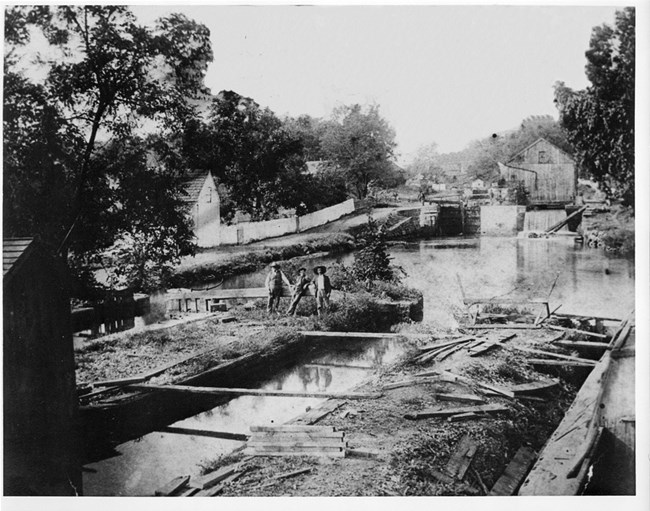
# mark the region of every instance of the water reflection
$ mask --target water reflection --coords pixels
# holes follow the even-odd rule
[[[238,441],[200,436],[155,432],[134,441],[127,442],[117,447],[118,456],[84,466],[84,490],[86,495],[151,495],[156,489],[181,474],[199,475],[200,464],[214,460],[243,444]],[[330,342],[325,353],[309,356],[295,367],[282,372],[261,387],[265,389],[312,392],[339,392],[348,390],[367,377],[372,366],[391,363],[405,350],[402,341],[383,340],[379,341]],[[259,396],[241,396],[211,410],[172,424],[177,427],[236,433],[248,433],[250,425],[266,425],[281,424],[321,402],[322,398],[314,398]]]

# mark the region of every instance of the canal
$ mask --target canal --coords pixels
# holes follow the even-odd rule
[[[394,263],[405,271],[404,283],[424,293],[424,320],[442,328],[455,328],[464,311],[459,279],[466,294],[476,297],[526,298],[550,295],[551,310],[561,305],[560,312],[623,318],[634,308],[634,261],[612,256],[601,250],[585,248],[568,239],[484,238],[469,239],[440,239],[395,245],[389,250]],[[151,495],[155,489],[181,474],[198,475],[202,466],[242,445],[237,441],[157,432],[116,447],[117,456],[84,466],[84,494],[89,495]],[[371,375],[375,368],[396,360],[404,348],[397,342],[379,341],[350,347],[340,343],[332,344],[328,351],[314,354],[264,384],[261,388],[300,391],[346,391]],[[242,396],[209,411],[173,424],[178,427],[239,433],[247,433],[251,425],[280,424],[319,404],[319,399],[274,397]],[[226,288],[257,287],[264,285],[266,269],[258,272],[228,279],[221,284]],[[318,264],[352,263],[353,253],[340,256],[306,260],[304,265],[310,268]],[[152,306],[153,314],[160,314],[161,299],[157,306],[155,297]]]

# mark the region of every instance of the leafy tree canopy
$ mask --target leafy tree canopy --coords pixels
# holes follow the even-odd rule
[[[381,185],[384,178],[393,177],[394,165],[392,161],[396,145],[395,140],[395,132],[385,119],[380,116],[379,109],[376,105],[364,108],[360,105],[356,104],[351,106],[345,106],[335,109],[331,120],[328,124],[323,135],[321,146],[327,159],[336,163],[345,174],[350,189],[357,198],[365,198],[368,194],[369,186],[373,181]]]
[[[569,140],[576,150],[576,157],[580,164],[611,197],[623,199],[624,204],[634,206],[634,164],[635,14],[633,6],[616,12],[615,26],[602,25],[593,29],[589,48],[586,53],[586,74],[592,85],[583,90],[575,91],[558,82],[555,86],[555,98],[560,114],[561,123],[567,131]]]
[[[150,161],[150,155],[162,149],[163,144],[152,145],[134,135],[146,119],[155,123],[147,128],[170,134],[176,132],[194,112],[189,99],[205,92],[203,77],[212,56],[208,29],[180,15],[173,15],[158,21],[153,29],[139,25],[127,6],[70,6],[10,7],[5,12],[5,99],[3,128],[5,204],[5,234],[37,236],[52,246],[85,258],[110,246],[127,232],[133,235],[144,230],[149,234],[146,255],[169,258],[192,249],[182,208],[170,213],[177,184],[162,175],[179,171],[177,162]],[[38,55],[29,42],[39,32],[51,46]],[[143,198],[148,207],[128,193],[146,193],[156,189],[155,197]],[[25,68],[20,60],[40,63],[40,68]],[[179,236],[162,241],[169,229],[176,230]]]

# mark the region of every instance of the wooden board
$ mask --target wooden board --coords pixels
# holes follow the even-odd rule
[[[409,413],[405,414],[405,418],[413,420],[428,418],[442,418],[454,415],[473,412],[476,413],[494,413],[505,412],[509,410],[509,408],[505,406],[497,404],[488,404],[486,405],[482,405],[453,408],[444,408],[446,409],[436,408],[427,409],[417,412]]]
[[[324,450],[302,450],[280,451],[265,451],[263,452],[248,448],[243,451],[246,454],[254,456],[306,456],[329,457],[338,457],[343,458],[346,454],[345,450],[330,450],[332,451]]]
[[[283,432],[267,432],[253,433],[250,438],[250,441],[253,441],[262,439],[273,440],[292,439],[297,440],[326,439],[339,439],[341,442],[345,435],[342,431],[337,432],[319,431],[297,431],[293,432],[289,431]]]
[[[609,343],[599,342],[577,341],[556,341],[552,344],[565,348],[578,350],[593,351],[601,352],[605,350],[609,347]]]
[[[291,420],[288,424],[292,425],[296,425],[300,424],[307,425],[313,424],[342,406],[346,402],[341,400],[329,400],[317,407],[312,409],[296,418]]]
[[[248,440],[249,436],[245,434],[204,430],[199,430],[187,428],[173,427],[164,427],[156,429],[156,431],[165,433],[189,435],[208,437],[240,441],[244,441]]]
[[[486,417],[485,415],[481,415],[474,412],[469,412],[467,413],[463,413],[450,416],[447,419],[448,422],[461,422],[461,421],[477,419]]]
[[[478,444],[467,435],[464,435],[457,445],[455,450],[447,464],[445,470],[447,474],[458,480],[462,480],[477,452]]]
[[[211,395],[229,395],[236,396],[247,395],[266,396],[289,397],[339,398],[346,399],[378,399],[382,394],[364,393],[357,393],[353,392],[345,393],[320,392],[314,393],[258,389],[232,388],[214,387],[207,387],[180,385],[162,384],[132,384],[127,387],[137,390],[174,392],[194,394]]]
[[[577,367],[583,367],[590,368],[594,367],[594,363],[587,363],[565,360],[561,360],[557,359],[553,360],[549,359],[535,359],[531,358],[526,360],[529,364],[542,366],[554,366]]]
[[[237,465],[233,465],[224,467],[198,478],[190,480],[189,486],[203,490],[211,487],[222,481],[233,474],[236,471]]]
[[[547,391],[555,388],[560,384],[556,381],[550,380],[544,381],[538,381],[529,383],[521,384],[511,387],[510,386],[510,390],[517,396],[528,394],[534,394]]]
[[[560,354],[552,352],[534,349],[516,346],[510,346],[509,349],[513,349],[519,351],[539,355],[546,356],[569,361],[579,362],[584,364],[588,364],[595,365],[596,361],[589,359],[587,359]]]
[[[332,433],[336,433],[336,428],[332,426],[321,426],[305,425],[285,424],[287,425],[271,426],[250,426],[250,431],[254,433],[257,432],[320,432],[324,433],[328,432]]]
[[[182,475],[184,476],[179,476],[174,479],[155,491],[155,496],[168,496],[177,491],[183,487],[188,483],[190,479],[190,475]]]
[[[503,473],[491,489],[489,495],[496,496],[509,496],[515,493],[523,481],[534,462],[537,456],[536,452],[532,449],[528,447],[521,447],[506,467]]]
[[[417,349],[421,351],[428,351],[432,350],[446,347],[458,344],[459,343],[463,343],[471,341],[475,339],[475,336],[468,336],[470,337],[465,337],[449,341],[439,343],[435,343],[423,346]]]
[[[538,325],[531,324],[517,323],[512,323],[510,324],[493,324],[471,325],[463,325],[462,328],[467,329],[475,330],[490,329],[541,329],[542,327]]]
[[[408,333],[368,332],[343,332],[321,331],[301,331],[298,333],[306,337],[317,338],[336,338],[359,339],[367,339],[388,338],[392,339],[409,338],[427,339],[432,336],[429,334]]]
[[[588,337],[592,337],[602,339],[606,339],[609,337],[604,334],[597,334],[599,333],[585,331],[571,328],[567,328],[553,325],[545,325],[544,328],[557,331],[562,331],[568,333],[573,333],[583,335]]]
[[[470,394],[436,394],[436,399],[442,401],[454,401],[470,403],[481,404],[485,403],[485,400],[481,397],[476,395]]]
[[[247,447],[260,450],[298,449],[300,450],[309,449],[321,449],[337,448],[339,449],[347,447],[347,442],[342,441],[342,439],[331,439],[326,438],[322,439],[300,440],[294,440],[288,439],[284,440],[271,440],[267,441],[262,439],[248,442]]]

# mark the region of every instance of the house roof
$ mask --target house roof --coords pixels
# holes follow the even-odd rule
[[[8,274],[20,264],[20,260],[29,252],[32,250],[34,238],[5,238],[3,241],[3,277],[6,278]]]
[[[184,186],[185,195],[182,197],[182,201],[191,203],[197,201],[206,179],[210,173],[210,171],[200,170],[195,170],[188,175],[185,181]]]
[[[537,140],[530,144],[513,155],[506,163],[510,163],[519,155],[525,152],[529,149],[537,144],[541,141],[545,142],[557,148],[561,152],[573,160],[573,156],[568,153],[555,144],[540,136]]]

